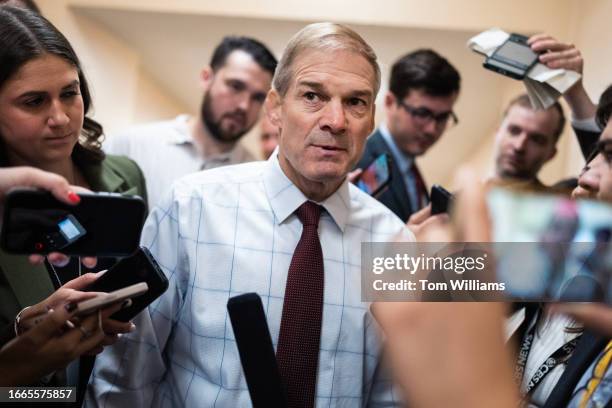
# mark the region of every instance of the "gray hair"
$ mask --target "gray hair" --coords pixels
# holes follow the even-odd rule
[[[364,57],[370,64],[375,74],[374,95],[378,93],[380,87],[381,75],[375,52],[365,41],[362,37],[349,27],[341,24],[326,22],[309,24],[293,36],[288,43],[276,69],[273,81],[273,87],[281,96],[285,96],[291,82],[293,75],[292,65],[295,59],[303,52],[309,50],[315,50],[327,52],[340,50],[354,52]]]

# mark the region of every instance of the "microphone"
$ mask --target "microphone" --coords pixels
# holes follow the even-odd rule
[[[254,408],[281,407],[287,407],[286,392],[282,381],[261,299],[257,293],[248,293],[231,298],[227,301],[227,306],[250,396]]]

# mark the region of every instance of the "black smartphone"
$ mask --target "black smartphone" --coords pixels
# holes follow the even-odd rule
[[[106,292],[108,293],[143,282],[147,284],[148,289],[144,294],[132,298],[132,305],[115,313],[110,317],[116,320],[127,322],[133,318],[167,290],[169,284],[168,280],[156,261],[148,249],[144,247],[140,247],[136,253],[128,257],[122,259],[118,262],[86,289],[86,291]]]
[[[491,56],[486,58],[483,64],[484,67],[507,76],[518,80],[522,80],[528,72],[538,61],[538,54],[534,52],[527,43],[528,37],[518,34],[511,34],[507,40],[502,45],[497,48]]]
[[[448,191],[440,185],[434,184],[431,189],[431,195],[430,193],[431,203],[431,214],[434,215],[442,213],[448,213],[451,204],[453,200],[453,194]]]
[[[388,154],[382,154],[375,159],[372,163],[365,168],[355,182],[354,182],[358,188],[372,196],[376,196],[383,192],[389,184],[391,180],[391,171],[392,161]]]
[[[0,244],[7,252],[15,254],[46,254],[56,251],[69,255],[82,256],[126,256],[135,252],[138,248],[140,237],[146,214],[146,205],[140,197],[108,193],[95,193],[79,194],[81,200],[79,204],[72,206],[59,201],[49,192],[31,189],[18,189],[10,191],[6,196]]]

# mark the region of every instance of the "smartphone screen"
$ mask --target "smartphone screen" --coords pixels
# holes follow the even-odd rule
[[[517,193],[499,189],[490,192],[487,199],[491,217],[497,262],[497,274],[499,282],[505,282],[507,295],[513,299],[528,301],[595,301],[612,303],[612,205],[593,201],[575,201],[564,197]]]
[[[537,59],[537,55],[530,47],[525,44],[519,43],[512,41],[507,41],[496,51],[493,58],[502,60],[507,63],[515,65],[522,69],[527,70],[533,63]]]
[[[380,192],[390,182],[390,168],[388,156],[384,154],[377,157],[368,167],[364,169],[358,180],[355,183],[358,188],[370,195],[374,195]]]
[[[58,249],[64,248],[66,246],[74,242],[86,234],[86,230],[84,228],[76,219],[73,215],[69,214],[65,218],[58,223],[59,232],[64,241],[57,245]]]
[[[483,66],[486,68],[518,80],[523,79],[534,64],[537,63],[538,55],[530,47],[527,43],[527,37],[517,34],[511,34],[509,38],[500,46],[496,49],[494,53],[484,61]]]

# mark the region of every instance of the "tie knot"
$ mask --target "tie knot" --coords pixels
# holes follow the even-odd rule
[[[310,201],[307,201],[296,210],[296,214],[304,226],[313,226],[318,227],[322,207],[321,206]]]

